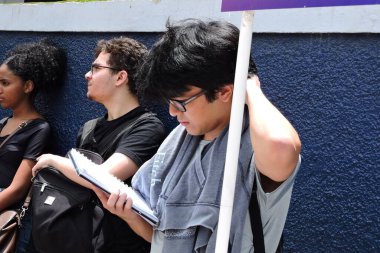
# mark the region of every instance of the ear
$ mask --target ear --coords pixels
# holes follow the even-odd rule
[[[119,72],[117,76],[117,81],[116,86],[119,86],[124,84],[128,84],[129,78],[128,80],[128,75],[127,71],[123,70]]]
[[[218,99],[219,99],[224,102],[228,102],[232,100],[233,90],[234,87],[233,84],[229,84],[224,86],[218,91]]]
[[[35,86],[33,81],[29,80],[25,82],[24,85],[24,93],[28,94],[32,92],[34,90],[34,86]]]

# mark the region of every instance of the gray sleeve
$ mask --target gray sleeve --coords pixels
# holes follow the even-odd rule
[[[270,193],[264,193],[260,180],[258,180],[257,193],[263,227],[263,231],[265,240],[265,248],[267,253],[275,252],[283,230],[288,212],[291,198],[293,186],[295,181],[296,176],[299,170],[301,162],[301,156],[300,156],[295,169],[290,177],[285,181],[274,191]],[[256,177],[260,179],[260,175],[253,163]]]

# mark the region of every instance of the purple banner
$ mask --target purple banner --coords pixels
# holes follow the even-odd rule
[[[339,6],[365,5],[373,5],[380,4],[380,0],[222,0],[222,12],[227,11],[257,10],[268,9],[296,8],[318,7]]]

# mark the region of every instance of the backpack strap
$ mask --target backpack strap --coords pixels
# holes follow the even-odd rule
[[[98,117],[100,118],[93,119],[89,121],[86,122],[83,127],[81,138],[79,145],[79,147],[82,147],[84,143],[86,143],[90,141],[93,137],[94,130],[96,125],[102,118],[103,117]]]
[[[127,121],[117,127],[112,133],[115,132],[120,131],[116,136],[109,140],[109,144],[107,147],[101,154],[102,157],[106,157],[104,156],[111,150],[121,137],[123,135],[126,133],[131,131],[133,127],[147,118],[152,116],[154,114],[149,112],[144,112],[144,113],[140,115],[136,118],[132,120]],[[109,137],[111,137],[114,135],[110,134]],[[119,130],[122,129],[121,131]]]
[[[111,150],[123,134],[124,134],[129,131],[136,125],[145,119],[153,115],[153,113],[148,112],[144,112],[144,113],[133,119],[127,121],[122,124],[121,124],[106,136],[106,138],[109,137],[108,143],[109,143],[106,149],[102,152],[100,154],[103,158]],[[89,142],[93,139],[94,131],[97,124],[102,118],[103,117],[100,117],[89,121],[84,124],[82,133],[79,147],[83,147],[83,145]],[[116,136],[112,133],[117,133]]]
[[[260,207],[258,202],[257,193],[257,180],[255,175],[249,206],[249,211],[251,223],[251,227],[253,236],[253,241],[254,249],[255,253],[265,253],[265,248],[263,230],[260,211]],[[277,248],[275,253],[282,253],[283,251],[283,234],[282,234]]]

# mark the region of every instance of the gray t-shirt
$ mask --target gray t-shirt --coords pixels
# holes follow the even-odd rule
[[[295,177],[300,167],[301,157],[299,160],[294,171],[291,176],[274,191],[270,193],[265,193],[259,180],[257,187],[257,193],[263,227],[263,231],[265,247],[265,252],[270,253],[275,252],[277,248],[279,240],[280,240],[286,219],[290,203],[293,185],[294,185]],[[245,222],[242,244],[242,253],[250,253],[254,252],[252,231],[249,213],[245,217]],[[256,177],[260,178],[258,171],[256,169]]]
[[[162,253],[163,251],[163,244],[165,236],[165,233],[168,233],[169,231],[162,232],[158,230],[154,230],[151,246],[151,253]],[[211,141],[202,140],[199,144],[199,145],[196,151],[191,159],[189,163],[190,164],[194,161],[195,157],[201,153],[204,148]],[[186,229],[176,230],[176,233],[182,233],[184,234],[195,233],[195,229],[194,227]]]

